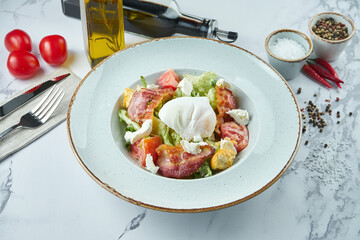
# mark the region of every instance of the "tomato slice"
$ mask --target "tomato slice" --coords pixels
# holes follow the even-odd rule
[[[235,147],[238,152],[242,151],[243,149],[247,147],[249,140],[249,133],[247,127],[243,125],[239,125],[234,122],[227,122],[222,124],[221,123],[220,129],[221,133],[221,137],[223,140],[226,136],[227,137],[236,142],[236,143]]]
[[[156,137],[151,137],[143,139],[140,140],[131,145],[131,149],[136,158],[138,159],[143,166],[146,166],[146,161],[145,161],[147,154],[151,154],[152,158],[153,156],[153,160],[155,163],[158,157],[158,156],[156,152],[156,148],[160,146],[162,144],[160,136],[154,136]]]
[[[165,88],[169,88],[169,87],[173,89],[174,90],[176,90],[180,79],[178,75],[175,73],[173,69],[170,69],[164,73],[159,77],[158,81],[159,85]]]

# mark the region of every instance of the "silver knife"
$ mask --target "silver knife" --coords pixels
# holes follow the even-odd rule
[[[43,83],[38,85],[24,93],[13,99],[1,106],[0,107],[0,119],[4,117],[12,112],[33,98],[37,96],[50,87],[64,79],[70,75],[70,73],[69,73],[62,75],[49,80],[44,82]]]

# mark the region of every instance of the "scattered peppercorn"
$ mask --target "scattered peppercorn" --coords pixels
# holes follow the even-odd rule
[[[327,148],[328,146],[328,144],[326,144],[325,143],[324,148]]]
[[[321,130],[319,131],[322,132],[324,127],[327,126],[324,119],[321,117],[326,113],[321,111],[310,99],[308,102],[308,104],[306,107],[307,113],[308,111],[308,115],[309,121],[308,119],[309,124],[313,126],[313,127],[317,127]],[[330,107],[331,106],[327,106],[328,110]],[[302,114],[302,118],[305,119],[303,116]]]
[[[305,133],[306,132],[306,128],[305,125],[302,129],[302,133]]]
[[[314,97],[317,97],[317,94],[315,92]]]
[[[334,22],[336,21],[332,18],[320,18],[312,28],[313,32],[318,36],[324,39],[331,40],[341,40],[346,38],[349,36],[347,27],[343,24],[339,22]]]
[[[302,90],[301,88],[302,87],[298,88],[297,93],[298,94],[300,94]]]
[[[340,102],[338,101],[340,100],[338,96],[336,99],[336,102]]]
[[[305,142],[305,145],[308,145],[309,141],[307,139]]]
[[[352,116],[353,113],[351,112],[349,112],[349,116]]]
[[[326,112],[329,112],[331,105],[332,104],[328,104],[325,109]]]
[[[337,121],[337,124],[340,124],[340,121]]]

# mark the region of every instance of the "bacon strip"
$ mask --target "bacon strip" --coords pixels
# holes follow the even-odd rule
[[[171,88],[163,88],[153,89],[141,88],[140,90],[136,91],[132,97],[128,107],[127,112],[129,116],[132,120],[141,124],[148,119],[152,119],[154,110],[161,102],[169,100],[176,94]]]
[[[161,144],[156,150],[158,157],[156,164],[159,168],[158,173],[165,177],[178,178],[183,178],[191,176],[194,173],[201,167],[207,158],[214,154],[215,150],[214,148],[208,145],[200,147],[202,149],[201,153],[195,155],[188,153],[184,151],[181,145],[173,146],[165,144]]]
[[[224,88],[217,86],[215,88],[215,95],[217,102],[218,115],[217,116],[217,123],[215,128],[215,132],[220,135],[220,125],[225,122],[233,121],[233,118],[226,113],[228,111],[236,108],[236,102],[234,97],[231,91],[225,88]]]
[[[247,147],[249,140],[249,133],[247,127],[244,125],[239,125],[234,122],[227,122],[220,125],[221,136],[220,135],[223,140],[226,136],[227,137],[236,142],[235,149],[236,147],[237,152],[239,152],[243,150],[243,149]]]

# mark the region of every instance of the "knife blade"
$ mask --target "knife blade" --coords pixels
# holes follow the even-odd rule
[[[33,98],[37,96],[50,87],[54,85],[64,79],[70,75],[70,73],[66,73],[68,74],[61,75],[49,80],[42,83],[36,86],[24,93],[13,99],[1,106],[0,107],[0,118],[2,118],[9,114]]]

